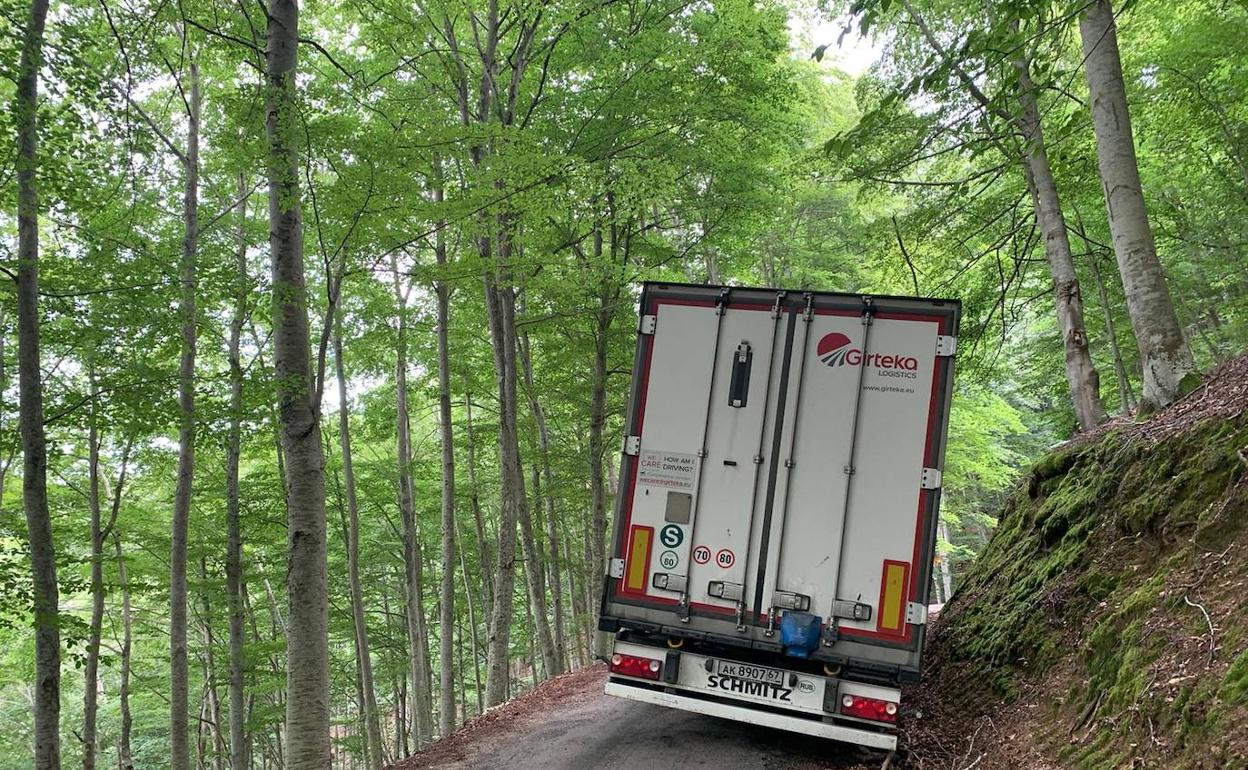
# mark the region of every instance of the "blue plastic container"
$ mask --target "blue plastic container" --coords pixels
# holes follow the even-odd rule
[[[805,659],[818,647],[820,634],[821,620],[820,616],[807,612],[785,611],[782,615],[780,622],[781,642],[787,655]]]

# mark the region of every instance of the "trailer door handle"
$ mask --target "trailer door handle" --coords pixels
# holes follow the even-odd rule
[[[728,401],[730,407],[737,408],[745,407],[748,399],[749,379],[752,362],[752,350],[749,342],[743,340],[738,346],[734,354],[732,372],[730,382]]]

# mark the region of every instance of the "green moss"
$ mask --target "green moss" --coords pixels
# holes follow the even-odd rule
[[[1242,705],[1248,703],[1248,648],[1239,654],[1228,669],[1222,681],[1219,691],[1219,698],[1225,703],[1231,705]]]
[[[1223,496],[1232,482],[1243,472],[1243,466],[1236,454],[1236,449],[1248,441],[1248,432],[1239,421],[1211,420],[1205,424],[1148,448],[1137,462],[1131,464],[1123,475],[1118,495],[1117,520],[1122,530],[1127,534],[1154,533],[1166,529],[1172,530],[1194,527],[1210,509],[1212,503]]]
[[[1179,394],[1182,396],[1189,394],[1201,385],[1203,379],[1200,373],[1196,371],[1192,371],[1187,374],[1180,380],[1179,387]]]
[[[1005,504],[996,533],[945,614],[945,654],[976,663],[997,694],[1007,701],[1017,696],[1021,675],[1039,675],[1072,656],[1085,676],[1076,676],[1063,702],[1044,720],[1054,725],[1073,722],[1089,703],[1098,703],[1094,733],[1086,744],[1069,744],[1064,725],[1051,735],[1052,751],[1060,752],[1062,765],[1092,768],[1122,767],[1142,745],[1138,731],[1147,720],[1176,752],[1204,752],[1226,726],[1217,702],[1238,706],[1248,704],[1248,651],[1238,655],[1223,679],[1195,679],[1167,698],[1168,688],[1156,689],[1155,664],[1168,645],[1165,633],[1155,633],[1157,612],[1180,618],[1173,630],[1195,636],[1206,633],[1203,619],[1185,615],[1180,594],[1167,594],[1167,577],[1191,568],[1193,536],[1202,550],[1225,546],[1248,523],[1248,494],[1227,495],[1245,470],[1235,451],[1248,444],[1247,415],[1230,420],[1211,420],[1154,443],[1113,433],[1096,443],[1065,447],[1039,460]],[[1224,651],[1243,647],[1248,633],[1230,622],[1218,635]]]

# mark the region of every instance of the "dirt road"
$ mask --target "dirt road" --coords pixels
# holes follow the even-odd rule
[[[418,768],[538,768],[542,770],[676,770],[680,768],[729,768],[745,770],[806,770],[816,768],[879,768],[884,756],[855,747],[604,696],[605,671],[600,666],[555,679],[529,694],[478,719],[444,741],[396,766],[395,770],[414,770]]]

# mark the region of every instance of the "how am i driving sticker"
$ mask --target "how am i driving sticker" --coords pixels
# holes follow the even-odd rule
[[[688,453],[644,449],[639,453],[638,483],[673,490],[694,491],[698,466],[698,459],[696,455]]]

